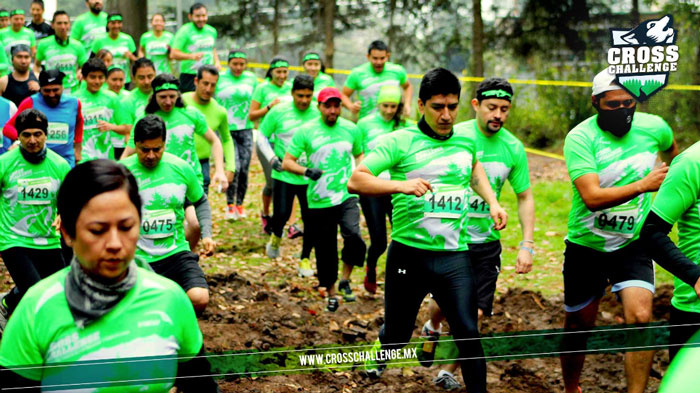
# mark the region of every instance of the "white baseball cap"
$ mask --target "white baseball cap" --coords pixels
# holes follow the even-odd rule
[[[608,67],[595,76],[592,83],[592,95],[595,96],[604,92],[622,89],[615,81],[615,74],[608,73]]]

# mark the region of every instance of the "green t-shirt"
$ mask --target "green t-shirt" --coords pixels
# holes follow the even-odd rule
[[[467,216],[467,204],[472,167],[476,159],[477,148],[475,139],[463,130],[455,129],[453,134],[448,140],[437,140],[426,135],[416,125],[385,135],[362,162],[375,176],[388,170],[392,180],[404,181],[419,178],[429,181],[434,190],[420,197],[398,193],[392,196],[393,214],[393,222],[392,239],[408,246],[431,251],[463,251],[468,249]]]
[[[210,64],[214,63],[213,53],[216,43],[218,33],[215,28],[207,24],[202,29],[198,29],[191,21],[183,25],[176,33],[171,43],[171,47],[190,54],[203,53],[204,56],[199,61],[191,60],[182,60],[180,67],[181,73],[190,74],[196,74],[197,70],[201,65]]]
[[[193,168],[200,183],[203,184],[203,175],[201,169],[201,165],[195,149],[194,138],[195,133],[202,136],[209,130],[205,117],[200,112],[193,108],[183,108],[175,107],[168,113],[158,110],[154,114],[162,118],[166,125],[166,152],[170,153],[186,161]],[[132,131],[128,145],[131,148],[135,148]],[[142,114],[134,123],[138,122],[143,115]]]
[[[163,31],[160,37],[156,37],[153,31],[149,31],[141,35],[139,43],[144,49],[145,57],[152,61],[156,68],[156,74],[168,73],[172,73],[170,62],[168,56],[170,44],[173,38],[173,34],[168,31]]]
[[[87,49],[92,48],[91,43],[102,34],[106,34],[107,18],[107,12],[100,12],[99,15],[95,15],[91,12],[87,12],[80,15],[74,20],[71,28],[70,37],[73,37],[83,43]]]
[[[5,52],[0,50],[0,77],[6,75],[10,73],[11,65],[9,58]]]
[[[203,189],[190,165],[176,156],[166,152],[157,166],[153,169],[149,169],[140,164],[136,155],[132,155],[121,161],[133,174],[137,181],[142,202],[142,214],[141,231],[137,246],[136,259],[146,263],[150,263],[162,260],[176,253],[190,250],[184,231],[184,208],[185,198],[193,203],[199,201],[203,195]]]
[[[323,89],[327,87],[336,87],[336,84],[331,76],[320,71],[314,80],[314,84],[313,97],[315,102],[318,96],[318,93]]]
[[[179,362],[190,360],[201,349],[203,340],[191,302],[178,284],[153,272],[138,267],[136,282],[115,307],[97,320],[81,329],[77,327],[66,299],[65,281],[71,267],[66,267],[31,287],[22,299],[10,319],[0,344],[0,365],[7,368],[18,367],[14,372],[30,380],[39,381],[45,386],[78,383],[108,383],[85,390],[102,393],[147,392],[167,392],[173,384]],[[156,383],[129,385],[108,384],[111,381],[128,381],[164,378]],[[160,360],[132,362],[133,358],[156,357]],[[70,367],[77,362],[85,362],[84,366]],[[53,367],[20,367],[29,365]],[[95,362],[99,360],[112,360],[112,362]]]
[[[503,127],[494,135],[487,137],[479,130],[475,119],[473,119],[456,125],[455,129],[463,130],[475,140],[477,145],[477,158],[483,167],[489,180],[491,187],[499,200],[502,188],[507,179],[516,194],[523,192],[530,188],[529,169],[526,155],[523,144],[511,133]],[[478,244],[500,240],[500,231],[495,230],[493,220],[490,216],[490,206],[475,192],[471,189],[467,207],[469,244]]]
[[[145,94],[138,88],[134,88],[133,90],[125,92],[126,95],[122,102],[125,114],[130,123],[135,124],[136,119],[142,117],[144,110],[147,105],[152,93]]]
[[[378,111],[359,120],[357,123],[358,128],[362,136],[363,144],[363,151],[365,155],[374,148],[383,136],[397,129],[405,128],[414,123],[410,123],[407,121],[402,121],[396,129],[394,120],[386,121]],[[390,179],[389,173],[386,171],[378,175],[379,178],[386,180]]]
[[[389,62],[386,62],[382,73],[376,73],[373,68],[371,63],[368,62],[353,69],[347,79],[345,86],[357,92],[361,106],[359,114],[360,119],[377,110],[377,100],[379,92],[382,86],[389,85],[401,86],[405,84],[407,80],[407,75],[405,69],[400,65]]]
[[[60,248],[60,236],[52,225],[57,215],[56,206],[58,190],[65,176],[71,168],[67,161],[48,148],[46,158],[39,164],[28,163],[23,157],[18,147],[0,156],[0,230],[2,234],[0,238],[0,251],[13,247],[24,247],[36,249],[45,249]]]
[[[82,86],[74,95],[80,100],[84,124],[83,129],[82,156],[82,162],[100,158],[114,159],[114,148],[121,148],[125,146],[125,136],[119,134],[113,131],[102,132],[97,129],[99,120],[118,125],[129,124],[129,118],[125,116],[125,111],[121,109],[121,104],[116,94],[108,90],[100,90],[94,94],[88,91],[86,86]]]
[[[322,176],[316,181],[308,180],[307,194],[308,206],[313,209],[327,208],[339,205],[352,196],[348,193],[347,184],[352,171],[353,157],[362,154],[362,143],[360,134],[355,124],[343,118],[339,118],[334,126],[330,127],[319,117],[307,122],[296,130],[287,149],[288,153],[295,157],[300,158],[303,154],[307,155],[307,168],[320,168],[323,172]]]
[[[204,115],[209,128],[217,132],[222,143],[226,164],[226,170],[235,172],[235,150],[231,136],[228,129],[228,122],[226,110],[212,98],[208,104],[204,105],[200,105],[194,101],[194,96],[195,92],[187,92],[181,96],[186,105],[195,109]],[[195,147],[198,158],[201,160],[209,158],[211,153],[211,146],[207,140],[202,136],[194,134],[195,143]]]
[[[130,61],[124,54],[127,51],[132,53],[136,52],[136,47],[133,38],[128,34],[120,32],[117,38],[113,39],[107,34],[101,36],[97,38],[92,42],[91,47],[92,52],[96,54],[99,50],[106,49],[113,55],[113,62],[112,67],[116,67],[124,71],[125,75],[125,83],[127,84],[131,82]]]
[[[700,142],[697,142],[674,159],[653,203],[651,210],[668,223],[672,225],[678,221],[678,246],[681,252],[695,263],[700,265]],[[700,301],[692,287],[677,278],[675,278],[675,287],[671,304],[678,309],[688,312],[700,313]]]
[[[36,46],[36,39],[33,31],[23,26],[18,33],[14,31],[11,26],[0,29],[0,41],[5,52],[9,59],[11,56],[11,48],[19,44],[25,45],[31,48]]]
[[[249,113],[250,103],[257,84],[257,78],[251,71],[245,71],[237,78],[228,70],[220,74],[216,89],[216,99],[227,111],[229,130],[234,131],[253,128],[253,124],[249,119]]]
[[[281,87],[269,81],[257,85],[253,94],[252,100],[260,103],[260,108],[264,107],[270,103],[276,98],[280,98],[280,103],[288,101],[292,101],[291,90],[292,84],[287,80]]]
[[[260,125],[260,132],[270,140],[274,147],[275,155],[282,160],[293,137],[301,125],[320,116],[318,109],[312,104],[304,112],[297,109],[293,101],[281,103],[273,107],[264,118]],[[308,184],[308,180],[305,176],[299,175],[286,171],[277,171],[273,169],[271,175],[273,179],[279,180],[290,184],[301,185]],[[302,153],[298,161],[299,165],[306,166],[306,156]]]
[[[621,138],[600,129],[597,123],[597,115],[588,118],[571,130],[566,137],[564,147],[564,154],[573,190],[572,206],[569,214],[567,239],[574,243],[600,251],[607,252],[618,250],[638,238],[641,227],[651,205],[651,193],[643,193],[627,202],[614,207],[592,212],[587,208],[573,183],[580,176],[591,173],[598,174],[601,188],[619,187],[638,181],[647,175],[654,167],[659,151],[666,151],[671,147],[673,139],[672,130],[662,118],[649,114],[638,112],[634,115],[631,130]]]
[[[77,89],[78,83],[76,72],[88,58],[85,48],[82,43],[75,39],[69,38],[64,44],[59,44],[55,36],[49,36],[39,41],[37,48],[36,61],[40,63],[44,62],[45,70],[58,69],[67,75],[63,80],[63,87],[70,89]]]

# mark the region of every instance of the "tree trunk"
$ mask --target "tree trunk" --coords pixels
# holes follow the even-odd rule
[[[272,31],[273,37],[273,55],[279,54],[279,26],[280,0],[274,0],[274,11]]]
[[[323,0],[323,24],[325,40],[325,47],[324,51],[325,59],[325,65],[329,68],[333,68],[334,46],[334,25],[336,4],[336,0]]]
[[[638,25],[641,21],[640,19],[639,4],[639,0],[632,0],[631,20],[634,26]]]
[[[472,38],[472,76],[483,76],[484,71],[483,56],[483,43],[484,39],[483,24],[481,13],[481,0],[472,0],[473,8],[473,22],[472,29],[473,27]]]
[[[142,34],[148,30],[148,21],[147,17],[148,11],[148,0],[121,0],[117,1],[109,1],[105,3],[108,5],[107,12],[117,12],[121,14],[123,18],[123,25],[122,32],[130,34],[138,46],[138,41]]]

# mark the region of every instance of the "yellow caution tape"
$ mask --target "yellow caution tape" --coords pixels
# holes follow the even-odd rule
[[[547,157],[555,159],[562,160],[562,161],[565,159],[564,156],[557,154],[546,152],[539,150],[526,147],[525,146],[525,151],[529,153]]]

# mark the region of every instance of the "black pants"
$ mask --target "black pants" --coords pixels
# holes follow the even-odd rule
[[[350,198],[339,205],[327,208],[315,209],[309,209],[308,214],[309,219],[305,223],[305,235],[313,239],[313,247],[315,248],[319,283],[321,287],[331,288],[337,280],[338,271],[337,229],[339,225],[344,244],[341,256],[344,263],[355,266],[363,266],[366,250],[366,246],[361,236],[359,224],[359,209],[356,198]]]
[[[187,92],[194,91],[195,89],[194,80],[196,75],[194,74],[181,73],[179,78],[180,86],[180,92],[184,93]]]
[[[282,237],[284,231],[284,227],[291,215],[295,196],[298,198],[300,207],[302,220],[306,223],[306,219],[308,218],[307,185],[295,185],[280,180],[272,179],[273,185],[273,207],[272,232],[275,236]],[[311,237],[305,234],[303,240],[301,259],[309,258],[312,247]]]
[[[672,361],[675,356],[678,352],[700,328],[700,313],[682,311],[675,307],[671,307],[669,324],[671,324],[669,342],[671,345],[669,348],[669,361]],[[677,325],[688,325],[686,326],[673,327]]]
[[[229,186],[227,190],[227,204],[242,205],[247,191],[248,183],[249,167],[252,154],[253,135],[251,129],[246,129],[237,131],[230,131],[231,136],[235,146],[235,163],[236,169],[233,181]]]
[[[270,162],[266,159],[264,155],[256,143],[256,154],[261,164],[265,178],[265,184],[262,192],[263,196],[273,196],[273,185],[271,176],[271,172],[272,168]]]
[[[206,159],[199,159],[200,163],[203,177],[203,189],[205,194],[208,195],[210,183],[211,182],[210,169],[210,163],[208,158]]]
[[[461,358],[471,359],[461,361],[463,379],[469,393],[486,392],[486,367],[477,324],[477,302],[476,283],[467,251],[460,252],[423,250],[392,241],[388,250],[386,270],[385,299],[385,322],[380,330],[379,337],[383,349],[393,349],[402,347],[411,337],[417,315],[422,302],[427,293],[432,293],[448,322]]]
[[[15,285],[5,297],[5,302],[10,313],[15,309],[17,305],[28,289],[42,279],[51,275],[66,266],[60,248],[44,250],[19,247],[13,247],[0,252],[6,267],[14,281]]]
[[[368,270],[372,270],[376,269],[378,258],[383,254],[387,247],[387,239],[386,218],[388,217],[391,224],[392,216],[392,211],[391,196],[387,195],[386,196],[374,197],[360,196],[360,204],[365,218],[369,233],[370,239],[370,246],[367,253],[367,266]]]

